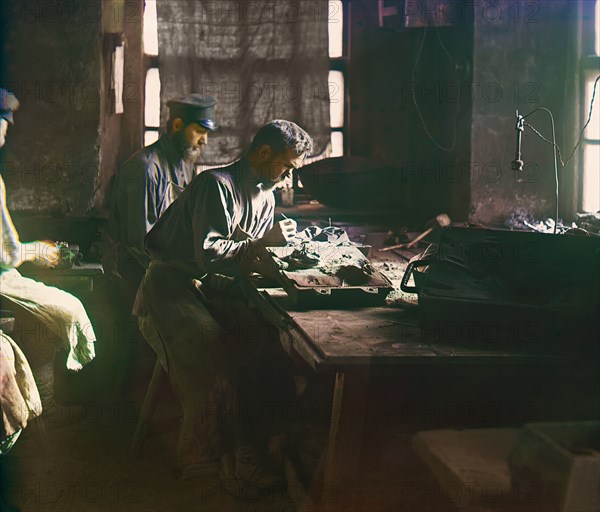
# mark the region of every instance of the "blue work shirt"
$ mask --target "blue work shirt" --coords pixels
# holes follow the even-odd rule
[[[142,251],[144,238],[165,211],[191,181],[195,174],[195,165],[184,161],[182,152],[175,146],[167,135],[163,135],[158,141],[134,154],[121,167],[116,177],[111,208],[111,225],[112,233],[116,240],[131,248]]]

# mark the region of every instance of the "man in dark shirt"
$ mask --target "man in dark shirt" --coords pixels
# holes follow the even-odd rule
[[[264,391],[285,393],[292,374],[283,375],[287,366],[278,343],[270,338],[271,330],[255,311],[248,308],[237,288],[236,276],[244,276],[257,268],[258,259],[268,246],[281,246],[296,235],[296,223],[290,219],[274,223],[274,199],[272,189],[312,152],[313,144],[309,135],[293,122],[277,120],[267,124],[257,132],[246,154],[238,161],[227,167],[204,172],[196,177],[147,235],[145,247],[152,260],[138,291],[134,313],[138,315],[140,329],[160,359],[183,408],[183,422],[178,445],[178,461],[184,476],[196,471],[212,472],[228,441],[235,447],[234,464],[229,474],[232,478],[260,489],[271,486],[279,480],[260,468],[257,451],[243,431],[245,420],[242,405],[250,402],[254,412],[263,399],[251,394],[246,382],[251,381]],[[282,397],[271,398],[268,403],[282,403]],[[264,359],[271,361],[265,372]],[[232,425],[231,417],[237,417],[239,421]]]
[[[166,133],[155,143],[137,152],[126,161],[116,176],[111,208],[111,235],[125,249],[124,254],[120,254],[121,260],[125,256],[144,267],[138,271],[141,276],[149,261],[143,250],[143,238],[181,192],[192,180],[201,156],[202,146],[207,143],[209,131],[216,131],[215,112],[216,99],[209,97],[202,97],[196,94],[191,94],[168,102],[170,114]]]

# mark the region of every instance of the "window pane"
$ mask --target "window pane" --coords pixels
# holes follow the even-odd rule
[[[330,157],[336,157],[343,156],[344,152],[344,137],[342,132],[332,132],[331,137],[332,151]]]
[[[344,74],[340,71],[329,71],[329,79],[328,86],[329,84],[330,107],[330,122],[332,128],[342,128],[344,125]]]
[[[160,126],[160,77],[158,68],[151,68],[147,71],[145,89],[145,126],[159,128]]]
[[[143,40],[144,52],[149,55],[158,55],[158,45],[157,22],[157,15],[156,0],[146,0],[145,4],[143,24]]]
[[[326,146],[320,154],[315,154],[311,156],[306,158],[303,163],[303,166],[305,166],[318,161],[331,157],[331,142],[329,141]]]
[[[600,55],[600,0],[596,0],[595,21],[595,49],[596,55]]]
[[[595,212],[600,210],[600,145],[586,144],[584,152],[583,194],[582,203],[582,210],[588,212]]]
[[[584,137],[587,139],[592,139],[596,140],[600,139],[600,80],[596,86],[596,93],[594,101],[592,116],[591,120],[584,133]],[[598,73],[588,74],[586,78],[586,102],[584,106],[583,117],[583,123],[585,123],[588,118],[590,105],[593,93],[594,83]]]
[[[343,19],[342,0],[329,0],[328,5],[328,18],[329,40],[329,54],[330,58],[337,58],[343,56]]]
[[[147,146],[157,141],[159,137],[159,132],[157,131],[145,131],[144,138],[144,145]]]

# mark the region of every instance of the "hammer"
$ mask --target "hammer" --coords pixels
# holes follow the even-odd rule
[[[449,226],[451,223],[451,219],[447,214],[443,213],[438,215],[433,219],[427,222],[428,228],[409,243],[404,243],[390,246],[379,249],[379,252],[383,252],[403,248],[411,248],[417,243],[428,235],[436,228],[441,227],[441,228]]]

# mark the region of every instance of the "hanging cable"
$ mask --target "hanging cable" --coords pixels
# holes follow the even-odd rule
[[[452,141],[450,146],[444,146],[437,142],[429,130],[427,126],[416,98],[415,87],[415,75],[424,45],[427,33],[427,25],[423,29],[423,34],[412,71],[411,75],[412,85],[412,100],[424,130],[429,139],[440,149],[446,152],[452,152],[456,145],[456,127],[459,109],[460,107],[460,99],[457,97],[457,106],[454,118],[452,133]],[[452,65],[453,64],[453,60],[442,42],[438,31],[438,38],[443,49]]]
[[[591,121],[593,110],[593,106],[595,98],[597,85],[600,80],[600,74],[595,80],[591,99],[589,112],[587,120],[580,133],[578,140],[569,157],[566,161],[563,161],[562,154],[560,148],[555,141],[553,142],[544,137],[541,133],[528,123],[523,123],[526,125],[536,133],[541,139],[547,143],[555,146],[562,168],[565,168],[573,157],[577,148],[580,144],[585,130]],[[523,117],[525,118],[539,110],[544,110],[539,107]]]
[[[552,131],[552,142],[548,141],[541,133],[528,123],[524,122],[523,124],[531,129],[541,138],[553,146],[553,153],[555,185],[555,214],[554,235],[557,231],[559,212],[559,190],[558,167],[557,157],[559,149],[556,143],[555,121],[552,112],[548,109],[544,107],[539,107],[522,117],[524,119],[539,111],[544,111],[550,116]]]
[[[560,159],[561,167],[564,169],[573,157],[577,148],[580,144],[585,130],[589,124],[592,118],[594,101],[596,93],[596,89],[597,85],[600,80],[600,75],[595,79],[594,83],[588,118],[581,131],[577,142],[566,162],[562,158],[560,148],[556,142],[555,122],[552,112],[548,109],[544,107],[538,107],[522,117],[524,119],[539,111],[544,111],[550,116],[552,131],[552,141],[549,140],[530,124],[526,122],[522,123],[529,128],[540,138],[545,142],[553,146],[555,183],[555,196],[556,200],[554,235],[557,232],[559,204],[559,190],[558,167],[557,159]]]

